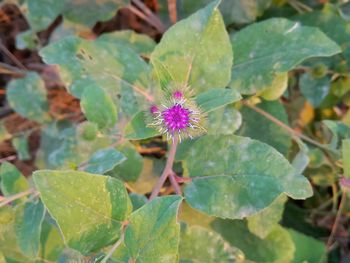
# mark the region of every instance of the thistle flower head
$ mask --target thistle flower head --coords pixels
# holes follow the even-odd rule
[[[168,139],[173,139],[177,136],[180,141],[184,138],[190,137],[191,138],[202,134],[206,131],[203,127],[205,116],[201,110],[196,104],[194,100],[191,97],[190,93],[188,89],[175,89],[169,92],[164,98],[160,107],[156,105],[152,105],[149,110],[152,116],[152,120],[148,126],[158,129],[161,134],[166,134]]]

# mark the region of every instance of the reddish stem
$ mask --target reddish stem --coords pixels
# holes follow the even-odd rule
[[[169,176],[170,181],[173,187],[176,194],[181,196],[182,194],[181,188],[178,182],[175,177],[176,175],[173,171]]]
[[[169,151],[167,162],[162,174],[157,182],[157,183],[153,190],[149,199],[150,200],[154,199],[159,193],[166,180],[171,173],[173,173],[172,169],[175,157],[178,141],[178,137],[174,137],[173,143]]]

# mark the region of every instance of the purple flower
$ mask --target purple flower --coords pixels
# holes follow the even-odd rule
[[[162,103],[160,107],[152,105],[149,110],[152,116],[152,122],[148,126],[154,127],[159,130],[162,134],[166,134],[168,139],[174,139],[177,135],[181,142],[181,140],[188,137],[192,138],[199,135],[203,134],[205,130],[202,126],[203,121],[204,123],[205,116],[193,100],[185,95],[185,93],[179,90],[175,90],[174,92],[170,93],[172,95]]]

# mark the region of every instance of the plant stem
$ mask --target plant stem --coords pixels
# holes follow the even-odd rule
[[[312,139],[305,135],[294,130],[290,127],[267,112],[255,106],[250,104],[243,100],[243,104],[248,107],[267,118],[268,119],[276,124],[285,130],[293,136],[299,137],[301,139],[321,149],[338,154],[339,154],[338,151],[333,150],[322,144]]]
[[[346,194],[345,190],[342,190],[342,195],[339,206],[334,223],[332,229],[332,230],[327,242],[327,248],[329,249],[331,246],[335,235],[338,227],[343,210],[346,199],[347,192]]]
[[[171,173],[169,176],[170,181],[173,187],[176,194],[181,196],[182,194],[181,188],[179,184],[176,180],[175,177],[175,173]]]
[[[149,199],[150,200],[154,199],[159,193],[161,189],[169,175],[173,173],[172,169],[175,157],[177,147],[178,143],[178,138],[179,137],[175,136],[173,142],[169,151],[167,162],[162,174],[157,182],[157,183],[153,190]]]
[[[2,50],[14,63],[15,64],[21,69],[26,72],[27,70],[27,68],[12,54],[1,41],[0,39],[0,50]]]
[[[16,200],[33,193],[39,193],[33,188],[30,189],[23,192],[17,193],[19,194],[12,195],[8,197],[3,198],[0,204],[0,207],[2,207]]]
[[[114,252],[122,243],[124,239],[124,234],[123,232],[120,238],[113,246],[109,251],[107,255],[105,256],[101,262],[102,263],[107,263],[108,259],[111,257]]]

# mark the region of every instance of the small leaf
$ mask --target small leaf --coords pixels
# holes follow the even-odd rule
[[[241,96],[236,90],[228,88],[224,88],[222,89],[211,89],[196,96],[195,100],[198,106],[205,112],[209,112],[217,109],[226,105],[237,101],[241,99],[242,98]]]
[[[317,28],[302,26],[298,23],[282,18],[273,18],[246,27],[232,36],[232,45],[235,56],[235,63],[232,69],[232,79],[229,86],[238,90],[243,94],[252,94],[263,89],[272,84],[276,73],[286,72],[290,70],[307,58],[325,56],[331,56],[340,52],[340,47]]]
[[[260,95],[260,96],[266,100],[273,101],[271,100],[276,100],[281,97],[286,90],[288,86],[288,74],[287,72],[283,72],[281,73],[277,73],[276,76],[272,82],[268,87],[264,89]]]
[[[323,100],[328,94],[330,87],[330,78],[328,77],[318,78],[314,78],[311,74],[305,73],[300,78],[299,82],[300,90],[301,92],[304,96],[314,107],[318,107],[322,102]]]
[[[132,258],[135,263],[142,262],[158,263],[165,262],[178,262],[178,252],[180,227],[176,219],[178,211],[182,198],[178,196],[167,196],[165,197],[158,197],[153,200],[141,208],[132,213],[128,222],[130,222],[125,231],[125,243]]]
[[[315,263],[326,262],[327,255],[327,251],[324,243],[313,238],[314,237],[307,236],[292,229],[289,229],[288,231],[294,243],[295,247],[294,257],[291,263],[298,263],[302,262]]]
[[[190,86],[194,91],[206,91],[212,88],[225,88],[230,79],[230,70],[232,66],[233,57],[228,35],[222,18],[218,8],[219,1],[214,1],[206,7],[198,11],[189,17],[177,23],[167,30],[160,42],[156,47],[151,56],[151,62],[154,67],[155,75],[162,87],[166,87],[172,81],[186,86]]]
[[[130,182],[136,182],[139,177],[143,168],[144,159],[142,157],[136,150],[134,144],[133,146],[130,142],[126,142],[126,143],[117,146],[116,149],[122,153],[126,158],[127,159],[110,171],[108,174],[109,175],[113,177],[120,178],[125,181]]]
[[[34,202],[27,202],[22,206],[16,207],[15,230],[19,246],[24,255],[32,259],[36,259],[38,254],[40,241],[41,225],[43,221],[45,213],[44,205],[39,201]]]
[[[191,183],[187,184],[184,191],[187,203],[192,207],[210,215],[225,218],[243,218],[257,213],[269,206],[282,192],[295,199],[304,199],[312,195],[312,189],[310,184],[305,177],[295,172],[293,168],[284,157],[271,147],[263,143],[247,138],[230,135],[215,136],[210,135],[199,138],[192,147],[186,159],[185,163],[186,171],[192,179]]]
[[[115,242],[120,236],[122,224],[126,219],[131,211],[131,203],[126,190],[122,182],[116,179],[106,176],[97,175],[76,171],[55,171],[44,170],[34,172],[33,176],[35,184],[40,193],[43,202],[52,216],[57,222],[68,246],[79,251],[84,254],[98,250]]]
[[[4,162],[1,166],[0,176],[1,180],[1,192],[6,196],[8,196],[16,194],[25,191],[29,189],[29,185],[26,179],[16,167],[10,163],[6,162]]]
[[[37,73],[33,72],[29,72],[25,77],[21,79],[17,79],[10,81],[7,87],[7,98],[11,107],[19,114],[24,117],[41,123],[49,120],[50,118],[48,114],[48,104],[46,96],[46,91],[45,86],[43,81]]]
[[[18,159],[21,160],[30,160],[31,158],[28,147],[28,140],[27,136],[19,136],[12,139],[12,143],[18,155]]]
[[[145,139],[157,136],[159,136],[159,132],[156,130],[152,128],[147,127],[146,120],[145,112],[141,111],[134,116],[130,122],[126,125],[125,130],[125,138],[131,140],[136,140]]]
[[[93,154],[91,158],[88,161],[84,169],[87,172],[97,174],[103,174],[109,171],[110,171],[116,166],[121,163],[125,161],[126,159],[124,155],[118,151],[112,148],[107,148],[109,149],[104,149],[100,150]]]
[[[97,124],[100,129],[113,127],[116,123],[117,119],[117,109],[109,95],[102,89],[96,86],[90,86],[86,87],[81,100],[81,108],[85,115],[88,120]]]
[[[237,259],[241,261],[244,257],[242,253],[238,250],[232,247],[218,234],[205,228],[197,226],[193,226],[189,227],[185,225],[182,225],[181,230],[181,238],[179,250],[180,252],[180,260],[188,262],[220,262],[224,263],[229,262],[235,262]]]

